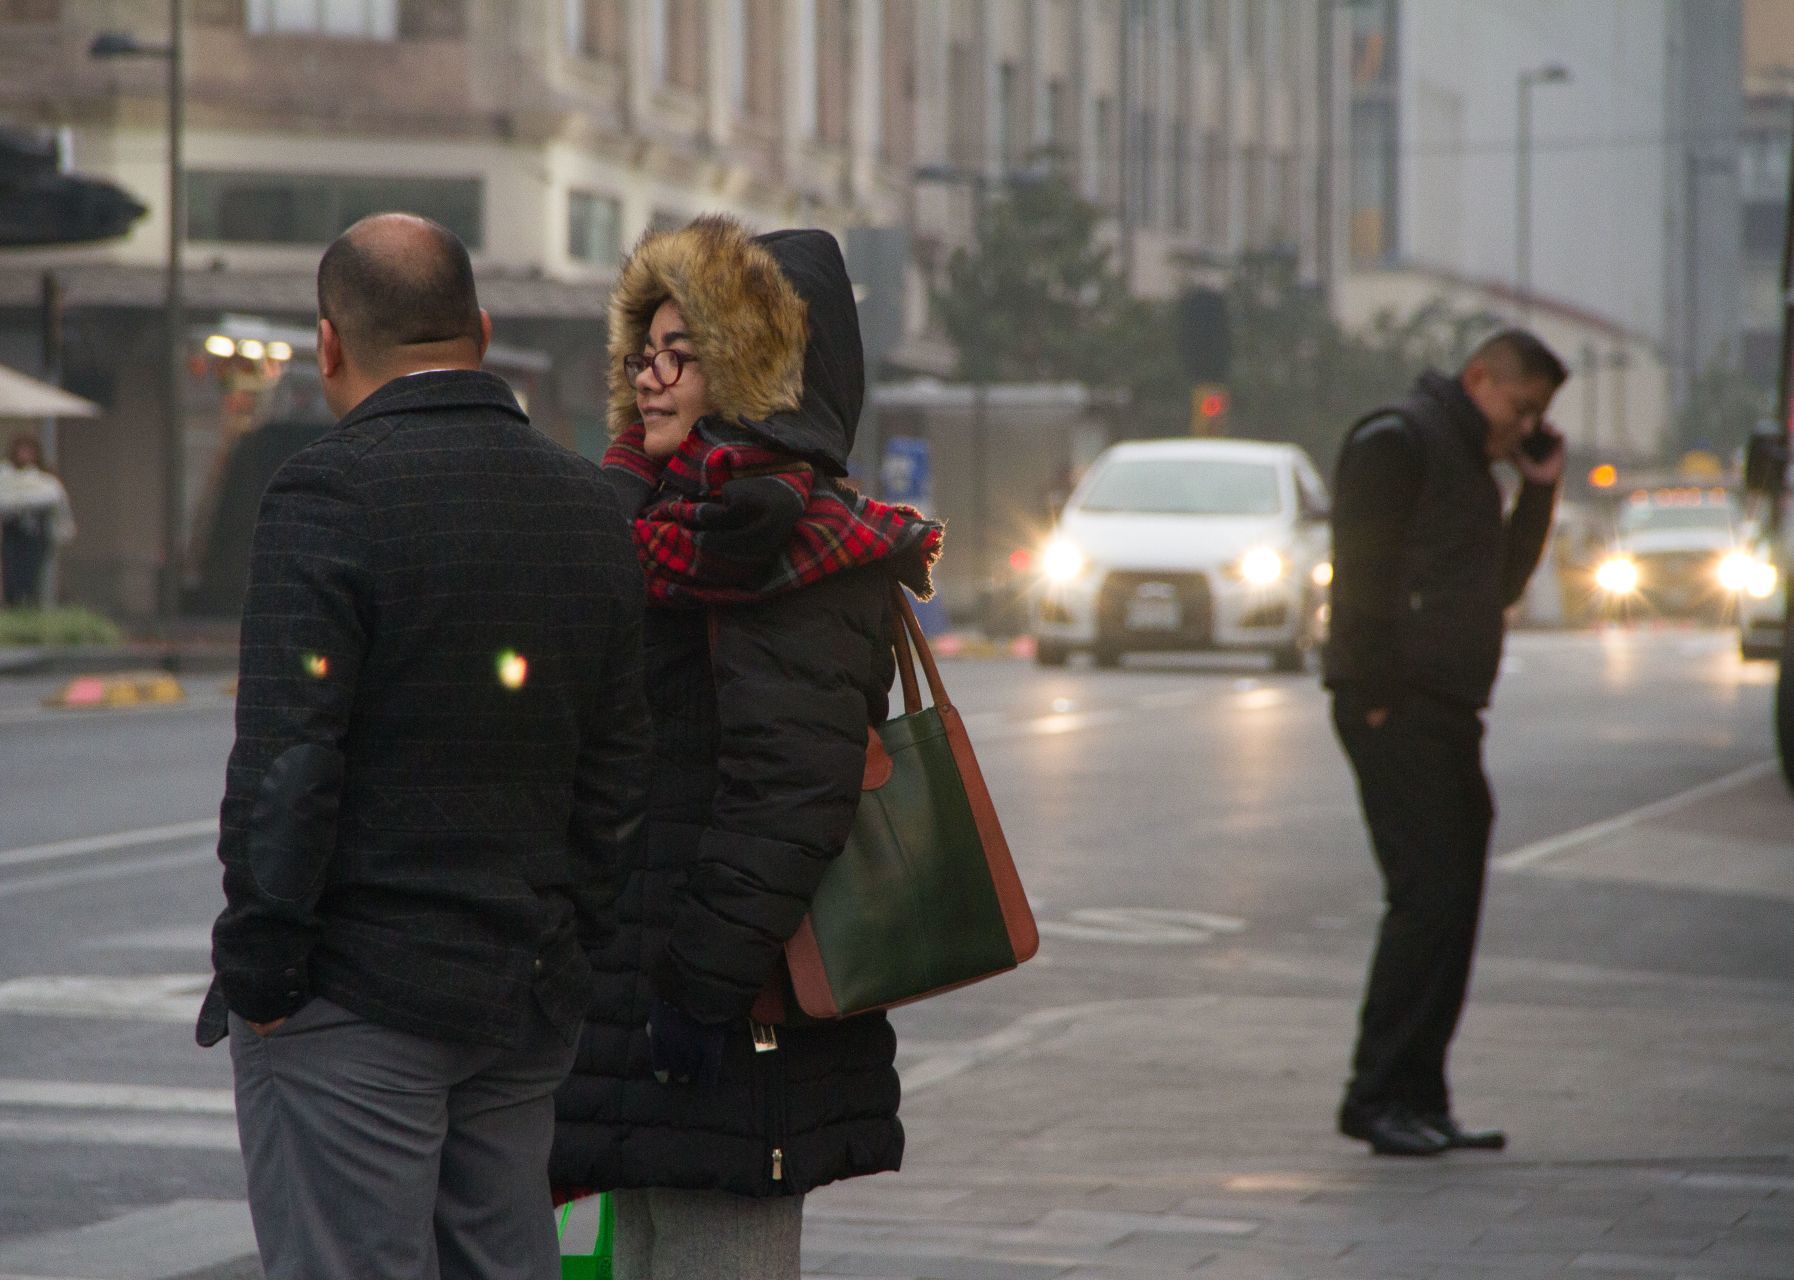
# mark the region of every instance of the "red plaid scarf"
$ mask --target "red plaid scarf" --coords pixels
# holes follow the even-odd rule
[[[661,465],[642,452],[643,428],[638,424],[618,437],[604,457],[603,466],[625,470],[648,485],[652,493],[633,523],[650,602],[665,605],[706,605],[748,602],[774,596],[856,567],[890,560],[904,582],[925,599],[929,591],[928,572],[940,551],[943,527],[910,507],[876,502],[818,476],[811,465],[733,431],[713,429],[707,419],[692,431],[676,454]]]

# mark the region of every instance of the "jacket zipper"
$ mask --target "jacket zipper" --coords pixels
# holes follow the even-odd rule
[[[770,1172],[772,1182],[777,1183],[784,1181],[784,1098],[782,1062],[776,1057],[765,1059],[765,1067],[768,1107],[768,1117],[771,1130]],[[757,1060],[763,1055],[776,1054],[779,1048],[776,1029],[770,1025],[749,1021]]]

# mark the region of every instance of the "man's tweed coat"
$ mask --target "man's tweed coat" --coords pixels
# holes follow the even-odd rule
[[[434,1037],[513,1048],[523,1042],[536,1005],[572,1040],[590,998],[588,952],[608,930],[615,871],[642,818],[648,724],[640,667],[643,579],[619,503],[595,466],[534,430],[501,379],[480,371],[438,370],[392,380],[281,468],[268,489],[257,526],[243,624],[237,728],[220,820],[226,906],[214,930],[215,983],[198,1027],[202,1044],[223,1037],[225,1006],[254,1022],[278,1019],[318,995],[387,1027]]]

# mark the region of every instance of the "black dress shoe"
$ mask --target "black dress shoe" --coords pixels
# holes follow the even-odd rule
[[[1420,1118],[1423,1123],[1443,1136],[1450,1148],[1499,1151],[1505,1148],[1507,1141],[1505,1132],[1500,1130],[1465,1130],[1447,1113],[1425,1113]]]
[[[1396,1156],[1434,1156],[1444,1153],[1451,1145],[1447,1137],[1423,1121],[1407,1108],[1398,1104],[1379,1108],[1369,1108],[1348,1104],[1340,1109],[1339,1131],[1346,1136],[1368,1142],[1376,1154]]]

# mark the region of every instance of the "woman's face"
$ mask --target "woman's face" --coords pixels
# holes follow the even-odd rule
[[[9,451],[9,459],[16,468],[41,467],[42,459],[40,448],[35,440],[28,438],[22,438],[14,441]]]
[[[651,459],[663,460],[675,454],[700,417],[712,411],[703,366],[695,358],[695,351],[680,310],[672,301],[662,303],[652,318],[646,346],[642,354],[651,361],[635,379],[636,403],[645,428],[644,450]],[[663,383],[652,358],[661,351],[674,351],[693,358],[685,360],[671,386]]]

